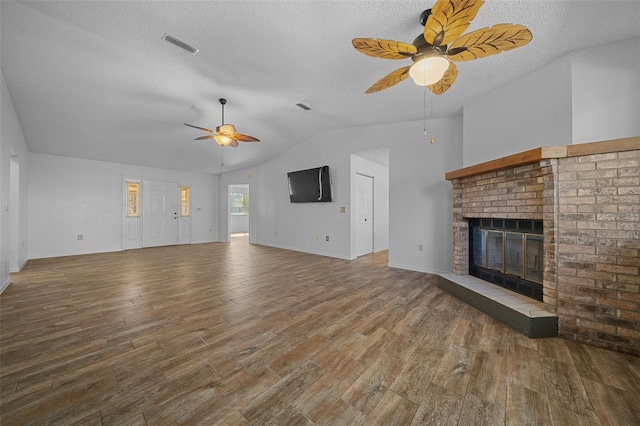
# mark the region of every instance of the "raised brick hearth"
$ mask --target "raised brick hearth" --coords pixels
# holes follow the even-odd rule
[[[560,147],[545,147],[447,173],[453,187],[453,274],[464,276],[469,273],[468,220],[474,218],[530,219],[543,221],[544,255],[543,296],[544,310],[558,317],[558,334],[562,337],[609,349],[640,356],[640,137]]]

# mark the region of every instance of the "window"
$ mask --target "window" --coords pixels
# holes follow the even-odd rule
[[[190,187],[180,187],[180,216],[185,217],[190,216]]]
[[[139,217],[139,188],[140,184],[136,183],[128,182],[127,185],[127,217]]]
[[[230,214],[249,214],[249,194],[240,193],[232,192],[230,195]]]

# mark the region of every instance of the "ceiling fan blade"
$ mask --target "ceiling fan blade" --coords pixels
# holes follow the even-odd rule
[[[498,54],[528,44],[532,39],[532,34],[526,27],[516,24],[498,24],[493,26],[474,31],[467,34],[454,41],[448,49],[455,49],[461,47],[466,47],[466,49],[453,55],[448,56],[449,59],[455,61],[466,61]]]
[[[442,94],[450,88],[457,78],[458,72],[456,65],[450,61],[449,67],[441,79],[436,83],[427,86],[430,91],[435,94],[438,95]]]
[[[187,126],[201,130],[211,133],[215,133],[214,131],[209,129],[185,123],[183,123]]]
[[[240,142],[260,142],[260,140],[259,139],[252,136],[247,135],[238,133],[238,134],[235,135],[235,139]]]
[[[438,0],[431,10],[431,14],[428,18],[424,30],[424,37],[427,42],[434,46],[447,45],[458,38],[467,28],[484,2],[483,0]]]
[[[411,44],[390,40],[366,38],[355,38],[352,42],[353,46],[359,51],[364,54],[370,56],[385,59],[406,59],[417,53],[417,48]]]
[[[378,81],[369,88],[365,93],[368,94],[374,93],[388,88],[393,86],[399,83],[409,77],[409,73],[408,73],[410,66],[407,66],[396,70],[390,73]]]
[[[196,140],[201,140],[214,139],[216,135],[206,135],[193,139]]]

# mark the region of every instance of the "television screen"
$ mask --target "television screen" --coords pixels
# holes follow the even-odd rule
[[[295,203],[324,202],[332,202],[331,191],[331,186],[329,170],[329,165],[316,168],[297,171],[287,173],[289,184],[290,202]]]

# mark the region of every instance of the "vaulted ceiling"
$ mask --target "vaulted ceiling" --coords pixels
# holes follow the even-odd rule
[[[223,154],[226,170],[255,165],[323,130],[418,120],[423,117],[424,90],[408,80],[384,91],[367,95],[364,90],[388,73],[411,62],[375,59],[358,53],[351,44],[353,37],[369,37],[411,42],[422,30],[419,13],[433,6],[435,0],[411,1],[263,1],[1,1],[1,66],[30,151],[129,164],[216,174]],[[534,41],[521,48],[479,60],[459,63],[457,82],[444,95],[432,96],[435,117],[461,115],[464,104],[576,50],[640,36],[640,1],[495,1],[487,0],[467,31],[502,23],[519,23],[531,29]],[[242,144],[237,148],[222,148],[212,141],[193,141],[204,133],[182,125],[188,123],[213,129],[220,124],[221,112],[218,98],[226,97],[225,121],[234,124],[239,132],[260,137],[261,143]],[[166,32],[200,49],[194,56],[162,39]],[[298,108],[297,103],[307,104],[309,111]]]

